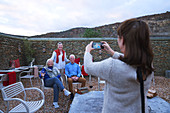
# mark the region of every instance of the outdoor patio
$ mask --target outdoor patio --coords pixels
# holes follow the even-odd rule
[[[80,95],[76,93],[76,94],[70,108],[69,113],[100,113],[102,109],[103,105],[104,97],[104,91],[92,91],[90,92],[89,92],[83,95]],[[149,99],[148,100],[148,108],[150,112],[148,113],[170,113],[170,104],[164,100],[157,96],[156,97]],[[84,103],[84,105],[82,104],[80,103]],[[80,107],[77,107],[78,106]]]
[[[54,108],[52,104],[53,100],[53,93],[52,89],[47,89],[49,90],[45,90],[45,98],[46,96],[45,102],[46,100],[45,105],[46,107],[45,112],[50,113],[63,113],[72,112],[68,110],[70,110],[70,107],[72,103],[73,102],[69,100],[69,97],[64,96],[62,92],[60,92],[59,105],[60,107],[57,109]],[[169,95],[170,89],[169,90],[170,84],[170,79],[163,77],[156,76],[155,78],[156,88],[158,96],[165,100],[166,100],[166,102],[170,103],[170,99]],[[90,88],[89,87],[90,85],[88,77],[85,77],[87,81],[86,85],[89,89],[91,91],[98,91],[98,81],[97,77],[92,76],[92,80],[91,85],[94,87]],[[0,111],[1,109],[4,113],[6,111],[7,107],[5,103],[2,98],[2,96],[0,93]],[[34,97],[38,97],[38,95],[34,92],[30,92],[32,93],[28,93],[29,97],[28,99],[37,99]],[[41,109],[36,112],[38,113],[42,113],[44,109],[43,110],[43,106]],[[33,85],[39,88],[41,88],[40,87],[35,81]],[[101,84],[100,90],[103,90],[104,86],[105,85]],[[14,102],[13,102],[10,107],[14,106],[14,105],[18,103]],[[24,86],[25,86],[28,81],[23,82]],[[20,96],[22,97],[22,93]],[[100,108],[99,113],[101,110]],[[76,86],[77,85],[73,86],[76,87]]]

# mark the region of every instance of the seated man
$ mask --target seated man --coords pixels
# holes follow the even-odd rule
[[[68,63],[65,67],[65,73],[68,78],[67,80],[68,80],[69,90],[71,93],[71,97],[70,98],[72,101],[74,97],[73,92],[73,87],[72,83],[76,81],[82,83],[81,87],[85,87],[86,79],[81,77],[80,78],[81,72],[79,65],[74,62],[75,61],[75,57],[72,53],[69,58],[70,58],[70,63]]]

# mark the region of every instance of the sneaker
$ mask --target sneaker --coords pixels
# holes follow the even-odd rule
[[[58,102],[53,102],[53,104],[55,108],[59,108]]]
[[[65,96],[68,96],[72,93],[67,90],[64,91]]]
[[[71,102],[73,100],[74,96],[73,92],[72,94],[71,92],[70,98]]]

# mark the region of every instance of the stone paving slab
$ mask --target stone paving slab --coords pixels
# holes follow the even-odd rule
[[[157,96],[151,99],[148,99],[148,105],[151,109],[151,113],[170,113],[170,104],[161,98]]]
[[[89,91],[91,92],[82,95],[76,94],[75,95],[74,99],[71,105],[69,113],[101,113],[102,109],[103,103],[104,92],[102,91]],[[151,113],[170,113],[170,104],[164,100],[159,97],[155,97],[151,99],[148,99],[148,107],[149,105],[151,109]]]

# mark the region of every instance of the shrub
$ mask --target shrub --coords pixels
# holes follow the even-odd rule
[[[86,29],[86,30],[83,36],[84,37],[92,38],[93,37],[101,37],[101,34],[99,30],[97,31],[95,31],[91,29]]]
[[[32,60],[34,57],[33,58],[34,54],[34,50],[30,47],[32,47],[32,43],[30,41],[26,40],[22,41],[24,42],[24,53],[26,60],[27,61],[25,61],[28,66],[29,64]]]

